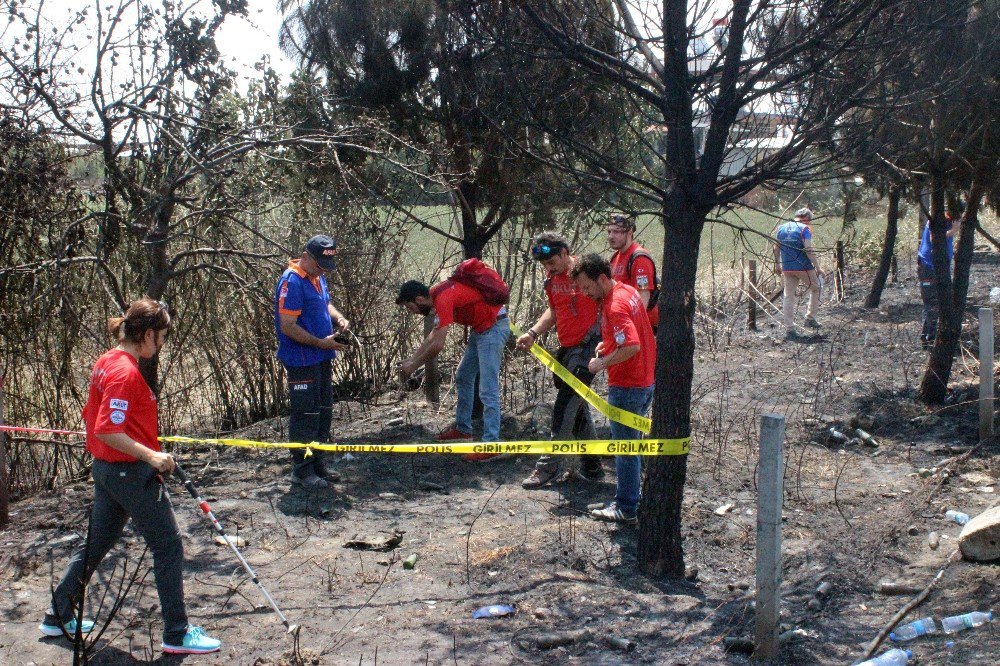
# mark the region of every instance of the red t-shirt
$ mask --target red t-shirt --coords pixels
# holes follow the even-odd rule
[[[431,287],[430,294],[435,312],[435,328],[443,328],[455,323],[472,327],[478,333],[482,333],[490,329],[497,322],[497,315],[503,306],[486,304],[479,292],[471,287],[451,280],[447,280]]]
[[[582,293],[568,271],[561,274],[549,272],[544,284],[544,288],[549,304],[556,317],[556,327],[559,344],[563,347],[572,347],[580,344],[597,319],[597,303]]]
[[[95,364],[91,376],[88,400],[83,410],[83,416],[86,426],[86,446],[95,458],[108,462],[137,462],[134,457],[127,455],[105,444],[95,435],[104,434],[124,433],[140,444],[155,451],[161,451],[158,438],[157,400],[139,371],[137,360],[128,352],[113,348],[101,356]]]
[[[653,262],[646,256],[637,257],[633,263],[631,276],[627,273],[629,259],[635,252],[640,251],[649,252],[638,243],[634,243],[623,251],[615,252],[610,261],[613,280],[627,284],[637,289],[652,292],[656,284],[655,267]],[[648,316],[651,326],[657,326],[659,317],[658,303],[648,311]]]
[[[601,330],[603,346],[602,356],[609,356],[620,347],[639,345],[639,352],[626,361],[608,366],[608,382],[610,386],[626,388],[643,388],[653,385],[656,354],[655,341],[645,307],[637,290],[628,285],[616,282],[610,293],[601,302]]]

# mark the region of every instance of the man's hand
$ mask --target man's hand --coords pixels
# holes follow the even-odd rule
[[[160,473],[170,473],[174,471],[176,465],[173,457],[171,454],[149,450],[149,454],[147,455],[146,462]]]
[[[343,317],[337,322],[337,326],[340,331],[345,332],[349,330],[351,322],[345,317]]]
[[[604,353],[605,345],[603,341],[601,341],[596,345],[595,352],[598,357]]]
[[[326,350],[342,351],[347,350],[349,346],[340,342],[335,339],[335,335],[330,335],[321,339],[318,348]]]
[[[523,351],[528,351],[535,342],[535,338],[526,332],[517,339],[516,344],[517,348]]]
[[[606,365],[603,358],[595,357],[589,361],[588,365],[588,369],[590,373],[595,375],[602,371],[606,369]]]
[[[416,371],[417,367],[411,360],[405,360],[397,365],[397,371],[403,379],[407,379]]]

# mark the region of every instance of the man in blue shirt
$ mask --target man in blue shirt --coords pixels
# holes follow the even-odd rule
[[[922,346],[926,349],[934,340],[936,335],[938,316],[938,304],[936,283],[932,249],[932,238],[929,219],[924,227],[918,251],[918,276],[921,298],[923,303],[921,336]],[[946,241],[948,271],[950,275],[954,252],[953,243],[953,238],[959,227],[953,224],[950,216],[946,214],[947,223]]]
[[[811,223],[812,213],[807,207],[797,210],[793,221],[784,223],[776,227],[773,233],[776,242],[773,248],[775,263],[775,272],[782,276],[784,289],[783,296],[783,318],[786,331],[786,338],[793,339],[797,337],[794,325],[794,314],[797,297],[796,291],[800,282],[805,285],[809,292],[808,306],[804,324],[810,328],[821,328],[815,317],[819,305],[821,280],[824,273],[819,267],[812,241]]]
[[[346,332],[351,324],[330,302],[325,273],[335,268],[336,244],[329,236],[317,235],[309,240],[299,258],[291,260],[278,282],[275,291],[275,326],[278,339],[278,358],[286,368],[290,402],[289,441],[305,443],[329,441],[333,403],[331,362],[337,352],[346,349],[347,345],[337,341],[334,326],[341,332]],[[313,489],[327,488],[330,481],[338,481],[340,476],[324,467],[322,454],[317,451],[307,459],[303,449],[292,449],[292,482]]]

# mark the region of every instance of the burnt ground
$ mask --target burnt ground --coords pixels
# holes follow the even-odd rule
[[[878,591],[883,580],[924,587],[952,554],[960,527],[942,516],[953,507],[974,515],[991,504],[1000,490],[996,448],[976,448],[976,369],[971,324],[954,370],[952,404],[931,411],[913,401],[925,358],[918,341],[919,301],[913,277],[887,289],[880,310],[862,311],[866,279],[859,275],[849,282],[845,303],[823,305],[821,332],[804,342],[780,343],[771,317],[762,314],[760,333],[747,332],[741,310],[700,324],[695,393],[695,429],[684,510],[687,564],[698,571],[695,581],[659,582],[637,574],[635,530],[592,522],[585,505],[612,496],[613,478],[601,484],[574,482],[528,493],[519,486],[534,461],[523,456],[476,464],[457,457],[369,454],[335,458],[344,482],[315,495],[290,487],[283,452],[197,448],[181,451],[182,460],[228,530],[248,540],[244,552],[289,619],[302,626],[298,650],[230,552],[213,543],[211,530],[177,482],[171,482],[175,508],[185,541],[187,598],[191,619],[225,642],[222,654],[180,660],[159,654],[160,624],[155,591],[139,541],[132,535],[108,558],[90,589],[91,605],[103,619],[121,586],[123,565],[140,577],[95,648],[92,663],[168,662],[254,664],[312,663],[333,664],[474,664],[543,663],[619,664],[744,664],[748,657],[723,651],[723,637],[752,635],[757,425],[762,412],[779,412],[787,417],[782,616],[787,629],[800,629],[781,652],[785,664],[848,664],[913,595],[887,596]],[[11,527],[0,535],[0,664],[69,663],[73,647],[62,639],[40,639],[37,630],[53,576],[61,573],[70,549],[85,532],[91,486],[84,481],[15,504]],[[338,441],[355,442],[426,440],[449,423],[450,400],[438,411],[412,393],[398,402],[387,396],[376,404],[340,403],[335,413]],[[998,608],[997,566],[959,562],[948,567],[939,585],[908,619]],[[1000,662],[1000,635],[988,625],[952,638],[926,637],[910,644],[921,664],[988,664]],[[980,253],[974,267],[969,308],[987,303],[989,287],[1000,283],[998,255]],[[505,437],[534,438],[544,427],[546,409],[528,406],[504,418]],[[404,530],[401,546],[389,552],[359,552],[342,547],[353,536],[389,533]],[[881,446],[832,442],[825,432],[831,425],[846,430],[853,420],[873,434]],[[589,629],[572,644],[542,650],[535,639],[544,632]],[[241,436],[281,441],[283,424],[276,420],[249,427]],[[514,616],[473,620],[474,609],[493,603],[513,604]],[[609,635],[635,641],[634,651],[617,650],[605,640]],[[825,581],[831,592],[808,605]],[[418,555],[414,570],[404,569],[402,559]],[[931,531],[941,536],[936,550],[928,544]],[[519,359],[510,370],[531,366]]]

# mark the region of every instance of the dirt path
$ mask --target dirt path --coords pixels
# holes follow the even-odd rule
[[[747,636],[752,630],[756,431],[761,411],[776,411],[788,417],[782,622],[801,631],[783,650],[783,664],[849,664],[858,658],[863,647],[910,597],[887,597],[877,592],[881,579],[927,584],[952,551],[960,527],[942,518],[949,507],[975,514],[995,499],[1000,470],[990,451],[977,451],[962,462],[953,460],[975,443],[975,406],[960,391],[976,383],[969,357],[956,363],[957,404],[931,414],[912,401],[923,359],[918,337],[916,286],[910,281],[888,290],[880,311],[858,310],[864,292],[850,289],[847,303],[825,307],[821,334],[804,343],[777,342],[772,328],[758,335],[734,330],[725,344],[704,335],[698,342],[695,439],[685,502],[686,555],[698,579],[664,585],[636,574],[634,530],[595,523],[586,516],[586,504],[611,497],[614,479],[598,484],[577,482],[528,493],[519,486],[534,461],[525,457],[473,464],[457,457],[368,455],[336,460],[345,480],[333,489],[312,495],[289,486],[285,457],[272,452],[196,449],[183,452],[186,466],[226,527],[249,541],[244,552],[287,616],[302,626],[300,652],[308,664],[374,664],[412,664],[580,663],[585,664],[742,664],[747,658],[722,651],[723,636]],[[13,527],[0,535],[0,664],[70,663],[73,649],[63,640],[39,639],[36,627],[48,599],[51,569],[59,576],[71,548],[84,533],[91,485],[83,481],[14,506]],[[181,487],[172,482],[174,506],[185,538],[187,595],[191,619],[225,642],[222,654],[183,660],[187,663],[291,664],[293,643],[230,553],[213,543],[211,531]],[[448,423],[450,406],[432,411],[414,395],[401,403],[372,407],[342,403],[334,429],[344,441],[401,441],[427,437]],[[115,664],[161,658],[158,606],[150,573],[133,592],[102,638],[92,663]],[[956,563],[912,619],[998,607],[995,566]],[[931,637],[911,645],[923,664],[996,664],[1000,638],[987,626],[950,639]],[[122,564],[134,569],[143,549],[133,535],[103,566],[90,591],[92,608],[108,607],[120,586]],[[840,447],[824,435],[829,426],[845,428],[859,418],[881,445]],[[401,545],[390,553],[345,550],[345,540],[403,530]],[[969,303],[983,303],[997,266],[978,262]],[[543,633],[588,629],[569,645],[541,650],[535,640]],[[502,603],[517,607],[510,617],[474,620],[471,613],[481,606]],[[522,437],[533,429],[530,413],[505,419],[505,436]],[[247,437],[281,440],[281,423],[268,421],[243,432]],[[638,647],[628,652],[608,644],[606,636],[626,638]],[[831,594],[809,605],[820,582],[832,583]],[[930,531],[941,534],[936,551],[927,545]],[[403,569],[402,559],[418,555],[414,570]]]

